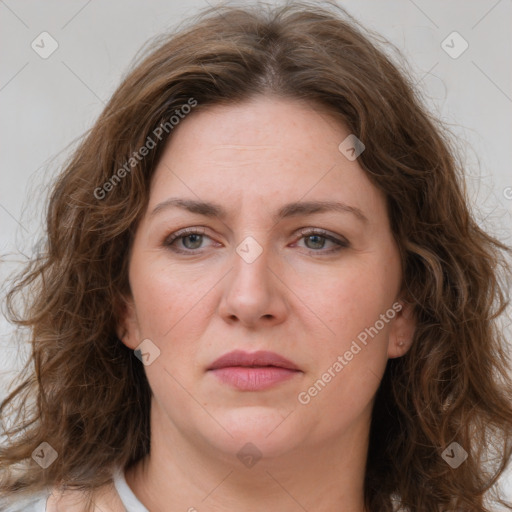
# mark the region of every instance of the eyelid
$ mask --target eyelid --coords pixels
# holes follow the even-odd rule
[[[308,227],[304,227],[306,228],[301,228],[295,232],[297,233],[295,234],[300,234],[304,236],[311,234],[316,234],[334,237],[335,238],[338,236],[322,228]]]
[[[338,246],[338,248],[325,251],[315,251],[311,249],[306,249],[311,252],[320,254],[322,253],[326,254],[334,252],[343,248],[349,248],[351,245],[349,241],[344,237],[330,232],[322,228],[307,227],[305,228],[300,228],[296,233],[296,235],[300,234],[302,236],[299,238],[315,235],[317,235],[330,241]]]
[[[191,234],[195,234],[206,235],[206,228],[202,226],[198,226],[194,227],[189,227],[181,229],[171,233],[164,238],[164,244],[170,244],[177,239],[184,237]]]
[[[322,228],[308,227],[304,228],[301,228],[295,233],[303,236],[314,235],[316,234],[337,242],[342,243],[349,245],[349,241],[344,237],[342,235],[338,235]]]

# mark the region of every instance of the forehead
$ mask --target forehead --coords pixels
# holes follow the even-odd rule
[[[351,133],[342,124],[318,106],[295,100],[259,97],[241,104],[217,105],[195,112],[185,119],[174,129],[155,171],[152,183],[149,208],[167,199],[170,195],[218,202],[233,206],[235,212],[243,205],[254,203],[254,207],[302,200],[342,200],[357,207],[380,210],[373,213],[382,214],[383,196],[369,180],[357,162],[348,160],[337,147]]]

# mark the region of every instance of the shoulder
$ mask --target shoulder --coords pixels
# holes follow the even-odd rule
[[[15,497],[4,498],[0,499],[0,509],[3,512],[46,512],[46,504],[48,496],[48,492],[41,492],[31,496]]]
[[[0,496],[0,512],[87,512],[87,506],[91,499],[94,506],[90,507],[90,510],[100,510],[103,512],[125,512],[125,508],[115,487],[113,479],[110,482],[94,490],[90,494],[80,490],[63,490],[57,486],[49,488],[30,494],[13,494]]]

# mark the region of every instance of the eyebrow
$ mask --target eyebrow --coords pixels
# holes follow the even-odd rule
[[[365,224],[369,223],[368,219],[360,209],[341,202],[331,201],[302,201],[300,202],[292,202],[281,207],[273,217],[273,221],[277,222],[285,218],[328,212],[333,211],[353,214],[360,221]],[[219,204],[189,199],[175,198],[169,198],[156,206],[150,214],[150,217],[170,208],[180,208],[190,212],[213,218],[226,219],[228,215],[227,211]]]

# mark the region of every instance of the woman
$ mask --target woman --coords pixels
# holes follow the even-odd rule
[[[56,182],[48,208],[46,253],[31,265],[8,296],[13,320],[32,329],[34,372],[2,403],[3,412],[21,398],[25,415],[7,430],[10,442],[1,449],[2,491],[12,502],[39,492],[38,510],[55,510],[324,511],[366,512],[452,510],[489,511],[488,494],[511,456],[512,390],[503,336],[495,323],[507,304],[500,272],[508,272],[506,246],[481,230],[470,215],[462,181],[462,170],[443,131],[414,94],[410,81],[341,8],[322,9],[297,4],[260,13],[252,8],[217,8],[157,45],[126,78]],[[24,316],[14,312],[14,297],[28,286],[36,292]]]

